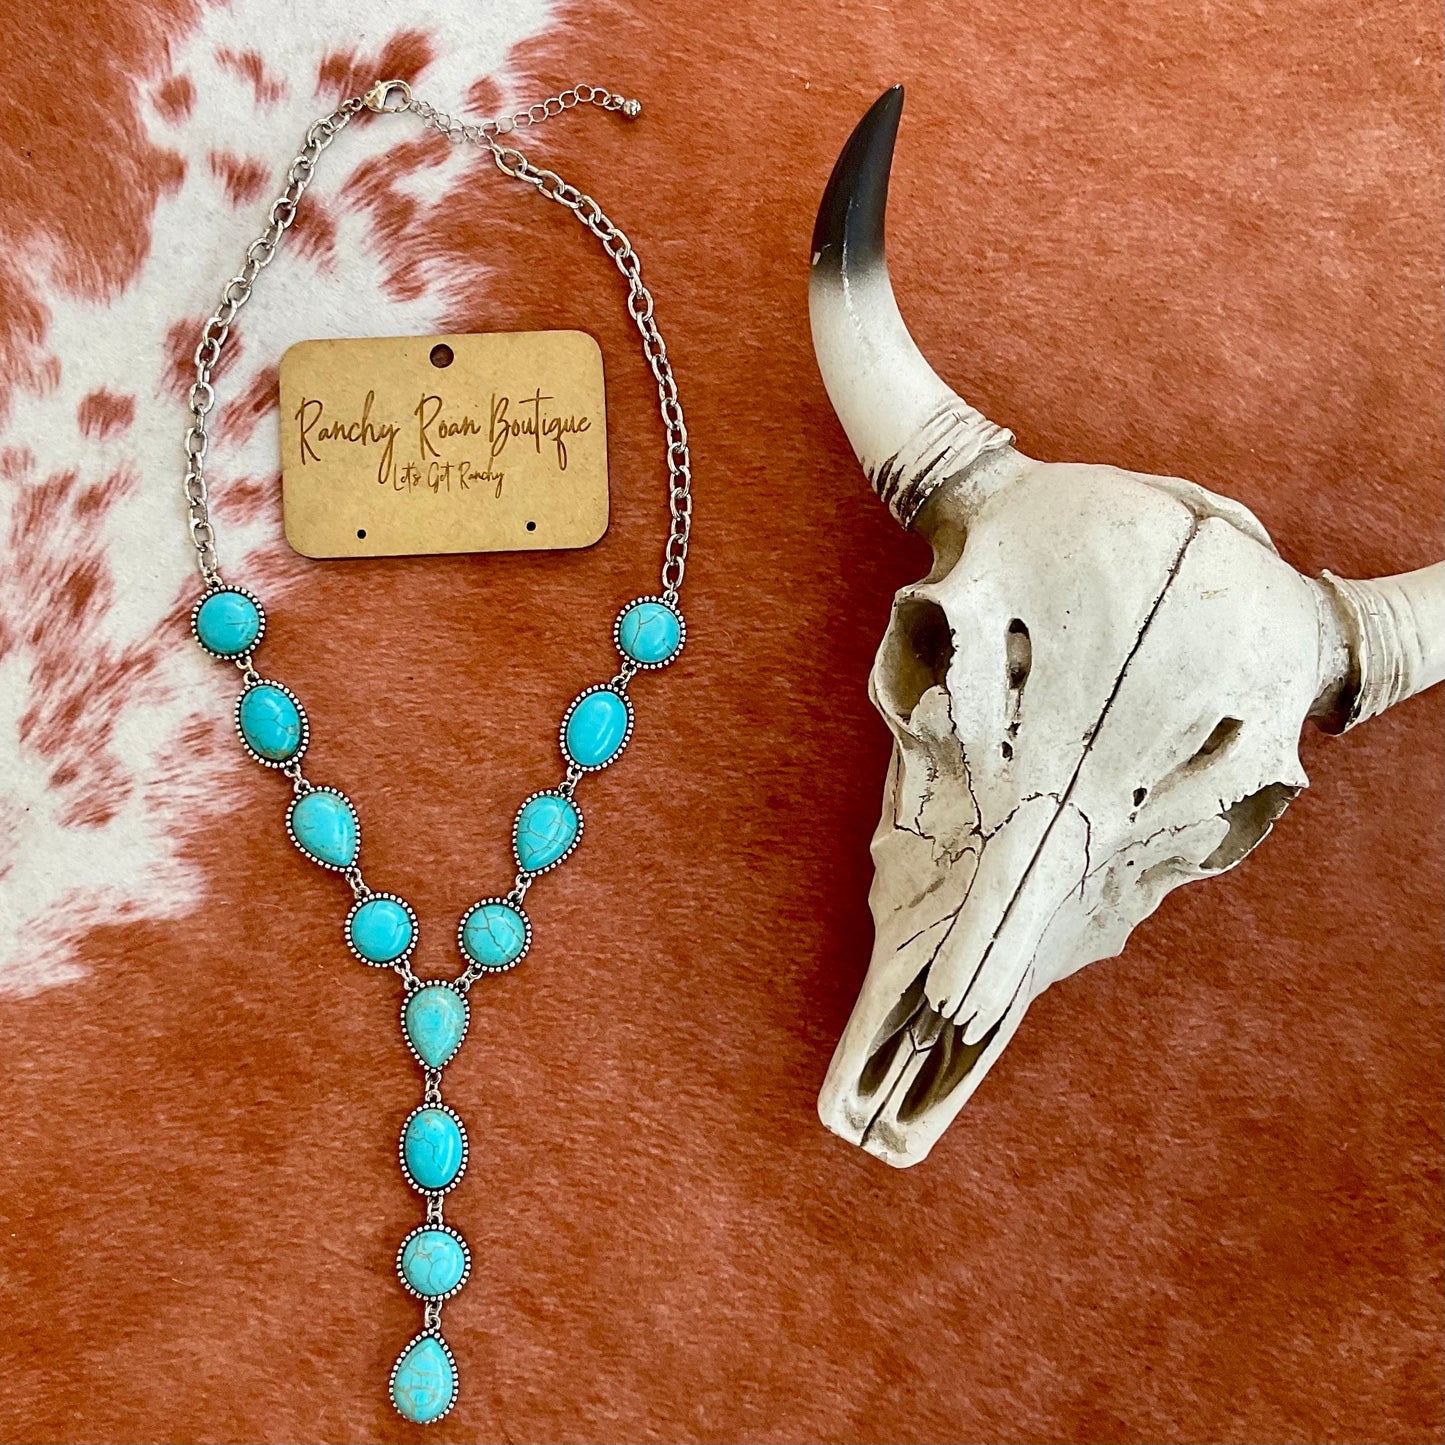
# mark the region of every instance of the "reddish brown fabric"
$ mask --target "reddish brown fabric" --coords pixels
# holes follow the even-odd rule
[[[1441,555],[1440,40],[1438,8],[1420,3],[1251,7],[984,4],[859,7],[663,1],[574,8],[514,62],[539,95],[582,76],[645,98],[640,123],[558,125],[538,152],[606,205],[642,250],[686,404],[698,485],[685,662],[635,688],[640,723],[624,764],[588,783],[586,846],[530,898],[538,941],[522,968],[476,991],[472,1039],[447,1076],[474,1143],[472,1171],[448,1208],[476,1254],[474,1282],[446,1309],[464,1395],[432,1440],[1420,1440],[1441,1438],[1441,691],[1341,739],[1305,738],[1312,788],[1237,873],[1172,895],[1125,953],[1052,989],[929,1161],[896,1174],[821,1130],[813,1099],[869,956],[868,849],[888,748],[864,684],[892,591],[926,564],[866,491],[812,366],[806,315],[807,235],[831,158],[868,101],[897,78],[910,87],[890,216],[894,281],[921,345],[940,370],[1034,454],[1184,475],[1249,504],[1298,566],[1364,576],[1426,564]],[[209,879],[205,909],[181,920],[97,929],[79,981],[1,1003],[0,1436],[7,1440],[409,1440],[385,1397],[385,1375],[420,1313],[396,1286],[390,1260],[419,1209],[396,1169],[396,1129],[418,1093],[386,981],[348,960],[337,939],[343,892],[285,843],[275,778],[258,775],[240,812],[196,819],[187,854]],[[584,231],[479,165],[441,222],[397,234],[396,285],[428,252],[456,251],[507,277],[449,318],[457,328],[586,326],[607,356],[615,520],[599,547],[579,554],[295,565],[304,582],[271,616],[266,660],[309,704],[313,767],[360,802],[369,874],[412,900],[424,921],[419,971],[442,973],[459,908],[510,877],[506,823],[521,796],[556,776],[555,721],[579,686],[611,671],[607,628],[618,600],[648,588],[662,527],[659,426],[617,284]],[[104,289],[135,266],[168,160],[111,106],[134,68],[185,112],[155,6],[46,4],[13,12],[0,57],[6,93],[82,110],[84,145],[19,113],[3,122],[6,242],[54,244],[65,285]],[[4,277],[3,355],[21,365],[44,314]],[[249,197],[248,157],[218,136],[215,163]],[[125,398],[93,396],[88,426],[126,425]],[[188,646],[180,607],[165,645]]]

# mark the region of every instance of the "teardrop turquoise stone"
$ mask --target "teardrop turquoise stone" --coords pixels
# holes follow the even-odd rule
[[[456,1393],[456,1377],[450,1358],[436,1337],[427,1335],[416,1340],[402,1355],[395,1370],[392,1385],[392,1397],[397,1409],[410,1422],[425,1424],[440,1418],[452,1406]]]
[[[567,720],[564,732],[564,746],[569,757],[583,767],[598,768],[610,763],[618,754],[627,738],[629,719],[628,709],[621,696],[609,689],[601,689],[584,695],[574,706]]]
[[[408,1175],[417,1187],[425,1192],[446,1189],[457,1177],[462,1167],[464,1152],[463,1136],[460,1127],[451,1114],[440,1108],[425,1108],[416,1113],[405,1126],[402,1142],[402,1151]]]
[[[581,815],[575,804],[569,799],[553,793],[542,793],[528,801],[520,811],[514,830],[514,851],[520,867],[529,871],[537,871],[550,865],[565,856],[577,840],[581,825]]]
[[[464,1038],[468,1024],[467,1006],[460,994],[446,983],[427,984],[415,991],[406,1002],[403,1012],[403,1025],[411,1045],[430,1068],[441,1068],[452,1058]]]
[[[414,933],[412,918],[406,909],[393,898],[374,897],[361,904],[350,918],[348,930],[351,943],[367,960],[379,964],[389,963],[401,957],[411,945]]]
[[[359,845],[359,826],[355,811],[349,800],[340,794],[321,790],[315,790],[302,796],[293,804],[290,816],[290,827],[300,847],[316,861],[338,868],[348,868],[355,860]]]
[[[670,661],[680,648],[682,634],[678,616],[668,606],[652,601],[638,601],[625,610],[619,622],[617,633],[618,644],[623,653],[639,663],[654,666]]]
[[[238,712],[239,725],[243,736],[250,747],[262,757],[275,762],[286,762],[300,749],[303,733],[302,715],[297,705],[281,688],[269,683],[262,683],[248,689],[242,696]]]
[[[195,616],[195,628],[202,645],[210,651],[225,657],[239,656],[249,650],[261,632],[261,616],[256,604],[240,592],[223,590],[211,594],[201,604]]]
[[[406,1280],[419,1294],[429,1297],[445,1296],[459,1284],[466,1270],[466,1253],[460,1241],[451,1233],[442,1229],[426,1229],[413,1234],[401,1249],[400,1270]]]
[[[463,924],[461,942],[467,956],[485,969],[503,970],[511,966],[524,952],[527,944],[527,926],[525,917],[519,909],[504,903],[491,902],[477,905],[467,916]]]

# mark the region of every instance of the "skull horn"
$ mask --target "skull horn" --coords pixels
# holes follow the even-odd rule
[[[1445,679],[1445,565],[1444,561],[1406,574],[1371,580],[1347,580],[1326,572],[1321,579],[1333,600],[1339,628],[1335,660],[1327,670],[1329,681],[1319,707],[1321,728],[1329,732],[1342,732]]]
[[[940,484],[965,472],[982,454],[1010,446],[1012,434],[988,421],[941,380],[916,347],[897,308],[886,264],[884,234],[889,175],[903,99],[902,85],[884,92],[859,123],[838,157],[821,202],[813,235],[809,301],[814,350],[828,395],[871,484],[903,527],[911,527],[923,503]]]

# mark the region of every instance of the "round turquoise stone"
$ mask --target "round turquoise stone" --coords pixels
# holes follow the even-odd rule
[[[621,696],[609,688],[603,688],[585,694],[575,703],[568,716],[563,731],[563,744],[568,758],[585,768],[600,768],[613,761],[627,741],[631,719],[627,704]]]
[[[465,1154],[464,1136],[459,1123],[450,1112],[440,1107],[427,1107],[416,1112],[406,1124],[402,1138],[402,1156],[409,1179],[420,1191],[439,1191],[447,1189],[457,1178],[462,1168]]]
[[[625,655],[646,666],[658,666],[670,661],[680,649],[682,638],[681,623],[676,613],[662,603],[645,600],[633,603],[622,613],[617,630],[618,646]]]
[[[349,800],[339,793],[318,789],[303,795],[293,803],[289,817],[291,831],[300,848],[317,862],[338,869],[348,868],[355,861],[359,848],[359,823],[354,809]]]
[[[449,1295],[459,1285],[467,1271],[466,1252],[460,1240],[448,1230],[431,1228],[415,1232],[406,1240],[400,1252],[399,1267],[404,1279],[418,1294],[430,1298]]]
[[[364,902],[352,913],[347,926],[350,943],[367,961],[377,964],[388,964],[403,956],[412,945],[415,929],[411,915],[401,903],[390,897],[373,897]]]
[[[261,611],[250,598],[237,591],[223,590],[211,594],[202,601],[195,615],[195,631],[203,647],[219,656],[230,657],[242,655],[250,649],[260,635],[262,624]]]
[[[468,1028],[468,1009],[465,1001],[457,991],[445,983],[434,983],[422,986],[410,995],[403,1008],[403,1025],[408,1041],[425,1065],[431,1068],[441,1068],[454,1056]]]
[[[575,846],[581,830],[581,814],[573,801],[556,793],[541,793],[529,800],[520,811],[514,829],[514,852],[520,867],[528,871],[540,871],[559,861]]]
[[[302,714],[296,702],[281,688],[271,683],[261,683],[250,688],[242,695],[238,710],[238,722],[243,737],[250,748],[263,758],[273,762],[284,763],[294,756],[301,747],[304,731]]]
[[[462,923],[461,946],[469,958],[484,968],[501,971],[511,967],[525,952],[528,942],[528,930],[525,915],[511,904],[488,901],[473,908]]]
[[[435,1336],[423,1335],[412,1343],[399,1359],[394,1370],[391,1391],[394,1404],[403,1417],[415,1423],[426,1424],[438,1419],[450,1409],[455,1399],[457,1386],[455,1371],[449,1353]]]

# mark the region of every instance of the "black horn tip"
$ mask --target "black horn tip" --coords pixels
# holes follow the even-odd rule
[[[813,266],[827,263],[840,271],[847,264],[882,262],[884,251],[884,227],[890,169],[905,92],[901,83],[884,92],[858,123],[836,161],[820,204],[812,240]]]

